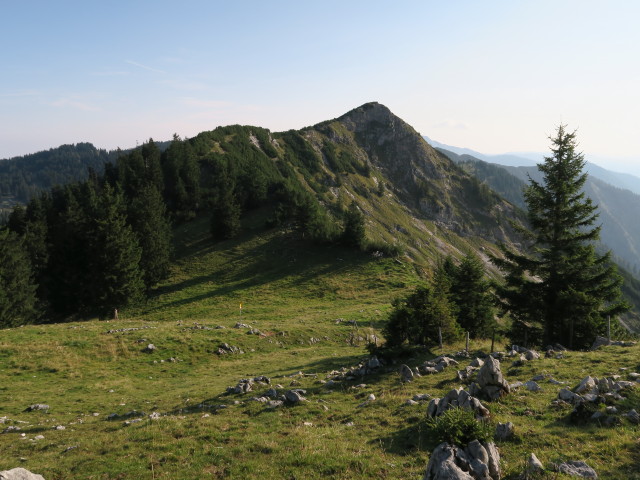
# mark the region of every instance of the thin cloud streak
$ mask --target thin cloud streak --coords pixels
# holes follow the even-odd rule
[[[168,72],[158,69],[130,60],[125,60],[125,63],[132,65],[145,70],[150,71],[156,73],[165,74]]]

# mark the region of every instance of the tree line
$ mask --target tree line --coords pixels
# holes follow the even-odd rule
[[[1,232],[0,259],[0,328],[37,321],[95,316],[109,317],[115,308],[123,308],[145,298],[155,285],[168,276],[172,253],[172,225],[189,221],[199,215],[209,215],[212,239],[227,240],[241,233],[241,217],[253,209],[267,206],[271,212],[266,227],[285,226],[309,241],[339,243],[359,249],[367,248],[364,216],[355,204],[332,211],[321,205],[313,191],[301,181],[296,167],[310,174],[321,160],[296,131],[285,133],[277,145],[268,130],[251,127],[230,126],[203,133],[191,139],[174,138],[163,152],[152,139],[130,152],[122,152],[99,173],[92,169],[86,180],[55,187],[32,198],[27,205],[15,207]]]

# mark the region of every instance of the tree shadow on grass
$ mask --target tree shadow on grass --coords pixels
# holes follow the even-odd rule
[[[333,246],[314,246],[314,255],[308,254],[311,246],[296,240],[285,240],[275,237],[262,244],[242,252],[242,255],[234,256],[210,274],[197,276],[169,285],[157,288],[153,293],[153,297],[167,295],[209,283],[214,284],[211,289],[204,293],[163,304],[148,311],[152,311],[178,307],[215,297],[238,293],[251,288],[283,280],[288,277],[293,278],[299,287],[322,276],[330,277],[348,269],[359,267],[375,260],[361,252],[349,252],[348,261],[336,261],[336,256],[346,257],[344,248]],[[256,260],[247,263],[245,258],[251,258]]]
[[[377,443],[381,445],[384,451],[395,455],[406,456],[414,455],[418,452],[431,452],[439,443],[434,437],[425,420],[416,418],[416,422],[387,436],[374,439],[371,443]]]

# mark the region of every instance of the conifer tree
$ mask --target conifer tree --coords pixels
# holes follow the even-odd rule
[[[460,338],[461,330],[454,317],[448,297],[448,288],[449,284],[446,276],[439,268],[436,272],[432,281],[419,287],[405,299],[396,299],[393,303],[394,308],[383,331],[388,347],[400,346],[406,343],[414,345],[435,345],[439,340],[439,329],[442,333],[443,340],[449,342]]]
[[[127,220],[123,193],[113,189],[109,184],[105,184],[101,193],[96,199],[94,212],[90,220],[90,233],[88,237],[91,252],[90,267],[93,278],[91,285],[91,301],[90,310],[103,317],[110,315],[114,308],[120,308],[132,304],[140,299],[144,290],[143,273],[140,266],[142,252],[136,236]]]
[[[241,208],[234,192],[235,185],[223,168],[219,181],[219,188],[217,198],[213,210],[210,224],[212,236],[217,240],[223,240],[233,238],[240,232],[241,226]]]
[[[161,152],[151,137],[147,143],[143,144],[142,149],[142,155],[144,162],[144,175],[145,183],[151,183],[160,193],[164,187],[164,183],[161,162]]]
[[[91,208],[95,203],[95,190],[77,184],[54,188],[51,193],[51,204],[48,223],[50,243],[49,254],[49,260],[46,271],[48,302],[55,313],[63,316],[84,311],[91,302],[90,296],[92,277],[88,270],[91,255],[89,243],[87,241],[89,223],[87,213],[84,209]]]
[[[451,298],[455,306],[455,312],[458,324],[474,338],[481,337],[487,338],[491,335],[494,324],[494,314],[493,303],[488,282],[485,278],[483,264],[477,256],[470,252],[465,256],[460,264],[453,271],[451,287]]]
[[[145,286],[149,289],[168,275],[172,248],[172,235],[171,226],[166,215],[166,207],[160,193],[154,184],[150,183],[141,188],[129,204],[129,222],[136,234],[142,250],[140,265],[144,273]]]
[[[201,200],[200,181],[200,167],[194,151],[189,142],[174,135],[172,142],[162,157],[162,164],[164,176],[165,191],[164,192],[167,203],[171,211],[175,212],[176,216],[182,220],[193,218],[199,209]]]
[[[567,132],[564,126],[560,126],[552,139],[552,153],[538,168],[544,176],[541,183],[532,180],[524,192],[529,226],[519,229],[529,243],[525,253],[517,253],[502,245],[503,258],[494,258],[494,262],[505,272],[505,283],[497,288],[503,307],[512,313],[514,322],[511,334],[513,341],[522,341],[525,333],[530,333],[529,340],[546,345],[558,342],[573,348],[586,348],[597,334],[605,333],[605,317],[625,311],[628,307],[620,298],[621,277],[617,273],[608,253],[601,255],[596,253],[594,244],[599,238],[600,226],[594,226],[597,220],[597,208],[582,190],[586,179],[584,156],[577,151],[576,132]],[[541,338],[535,338],[537,330],[542,332]]]
[[[354,201],[344,215],[344,226],[341,238],[342,243],[348,246],[357,248],[362,250],[365,246],[366,237],[365,232],[365,221],[364,216]]]
[[[28,254],[19,236],[5,228],[0,230],[0,328],[13,327],[30,323],[36,319],[38,312],[36,307],[37,303],[36,292],[37,285],[33,281],[33,276]]]

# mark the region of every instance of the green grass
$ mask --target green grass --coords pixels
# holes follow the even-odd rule
[[[0,435],[0,470],[21,466],[50,479],[200,479],[204,478],[389,479],[421,479],[435,440],[425,418],[426,406],[407,406],[404,402],[418,392],[441,396],[458,385],[454,368],[402,385],[395,364],[377,375],[355,379],[330,389],[320,383],[331,371],[356,364],[368,355],[361,337],[380,330],[393,298],[404,294],[419,281],[414,265],[405,261],[379,259],[334,247],[309,247],[285,232],[261,230],[258,213],[239,239],[214,245],[208,241],[206,220],[184,226],[177,236],[178,257],[171,278],[161,285],[146,304],[120,313],[120,321],[38,325],[0,331],[0,416],[9,418],[0,431],[13,424],[22,430]],[[541,382],[543,392],[516,391],[501,401],[489,404],[494,422],[512,421],[516,426],[516,439],[499,444],[505,478],[517,478],[529,453],[535,452],[545,465],[565,459],[585,459],[603,479],[639,478],[640,429],[626,422],[614,428],[569,423],[569,408],[553,409],[550,405],[561,386]],[[609,347],[597,352],[569,352],[564,360],[540,359],[516,369],[502,363],[509,382],[524,381],[545,372],[573,387],[586,375],[601,376],[640,369],[640,348]],[[266,392],[266,386],[245,395],[225,395],[226,388],[241,379],[265,374],[286,390],[293,383],[307,390],[307,403],[271,410],[247,398]],[[162,416],[124,426],[124,415],[133,410]],[[246,354],[221,356],[214,354],[221,342],[239,346]],[[404,361],[413,366],[442,351],[420,352]],[[266,336],[248,335],[246,328],[233,328],[238,321],[259,329]],[[623,408],[640,408],[640,395],[630,394]],[[48,412],[24,412],[33,403],[50,404]],[[474,342],[471,349],[487,352],[488,342]],[[149,342],[159,347],[152,354],[141,351]],[[445,352],[462,350],[463,345],[447,345]],[[368,405],[360,406],[372,392],[377,399]],[[356,320],[356,327],[336,319]],[[108,330],[139,328],[111,334]],[[116,420],[106,420],[111,413],[121,416]]]

